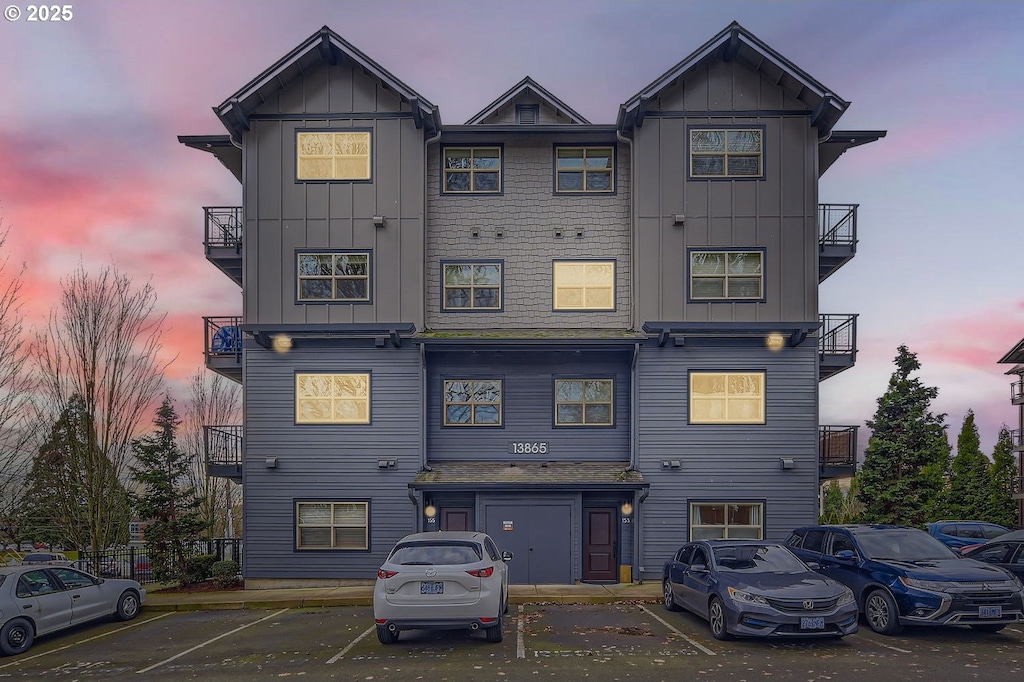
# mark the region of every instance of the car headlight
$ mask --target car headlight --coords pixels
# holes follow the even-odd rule
[[[950,590],[959,588],[961,584],[951,581],[937,581],[916,579],[902,576],[898,579],[906,586],[936,592],[945,592]]]
[[[767,600],[762,596],[756,595],[730,587],[728,587],[728,593],[731,599],[740,603],[757,604],[768,604]]]
[[[838,601],[837,606],[842,606],[851,603],[855,602],[855,598],[853,592],[848,588],[846,588],[843,593],[840,597]]]

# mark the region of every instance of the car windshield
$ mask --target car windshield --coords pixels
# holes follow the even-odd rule
[[[855,536],[865,558],[878,560],[922,561],[952,558],[952,553],[945,544],[923,531],[912,529],[892,529],[861,532]]]
[[[804,563],[783,547],[775,545],[736,545],[715,547],[714,552],[715,561],[720,570],[749,573],[803,573],[808,570]]]
[[[473,543],[457,542],[436,542],[428,543],[421,542],[398,545],[388,560],[391,564],[406,565],[451,565],[475,563],[481,560],[482,556],[479,546]]]

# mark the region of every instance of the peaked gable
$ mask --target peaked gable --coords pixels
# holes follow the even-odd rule
[[[737,61],[756,72],[768,76],[790,95],[807,105],[811,113],[811,125],[818,128],[820,137],[826,136],[850,104],[836,95],[823,85],[734,21],[710,40],[620,106],[617,124],[621,130],[626,131],[642,125],[647,103],[658,96],[662,91],[674,85],[709,60],[725,62]]]
[[[249,117],[257,107],[273,95],[285,89],[291,83],[318,64],[324,63],[334,65],[346,59],[363,72],[377,79],[383,87],[394,92],[404,101],[409,103],[416,126],[432,133],[440,129],[441,123],[438,108],[338,35],[328,27],[324,26],[214,109],[215,113],[234,139],[239,139],[242,132],[248,129]]]
[[[513,106],[519,101],[527,97],[537,99],[539,104],[548,106],[558,114],[565,116],[570,124],[589,125],[589,121],[537,83],[531,78],[527,76],[467,121],[465,125],[471,125],[504,122],[496,119],[506,109]]]

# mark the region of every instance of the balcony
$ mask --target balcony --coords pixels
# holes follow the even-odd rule
[[[204,207],[205,219],[205,257],[241,287],[242,284],[242,207]]]
[[[1024,404],[1024,378],[1015,382],[1010,385],[1011,393],[1011,403],[1014,405],[1019,405]]]
[[[856,471],[858,426],[842,425],[819,426],[819,479],[825,479],[838,478],[852,476]]]
[[[240,425],[219,425],[217,426],[204,426],[204,445],[207,469],[207,473],[213,477],[228,478],[241,485],[242,481],[243,427]]]
[[[856,254],[857,232],[856,220],[858,204],[820,204],[818,220],[819,236],[819,284],[850,260]]]
[[[856,341],[856,328],[857,314],[823,314],[819,316],[821,324],[819,331],[819,382],[851,367],[855,364],[857,350]]]
[[[1024,476],[1013,478],[1011,491],[1013,499],[1024,499]]]
[[[207,368],[237,382],[242,383],[242,334],[240,329],[241,317],[204,317],[204,346],[205,364]]]
[[[1024,451],[1024,431],[1018,429],[1010,431],[1012,446],[1013,451]]]

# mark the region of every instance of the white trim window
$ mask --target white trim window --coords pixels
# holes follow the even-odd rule
[[[316,502],[296,502],[296,549],[338,549],[365,550],[369,548],[368,539],[368,502],[342,501],[338,502],[316,501]]]
[[[615,261],[554,261],[553,266],[553,308],[558,311],[615,310]]]
[[[691,372],[689,378],[690,424],[765,424],[765,385],[766,377],[764,372]]]
[[[555,381],[555,426],[609,426],[613,424],[613,400],[614,392],[612,379],[560,379]]]
[[[371,176],[371,135],[370,131],[356,132],[297,132],[296,144],[297,154],[296,174],[298,180],[313,181],[354,181],[369,180]]]
[[[444,426],[502,426],[502,399],[503,381],[499,379],[475,379],[473,380],[445,380],[443,385],[444,395]]]
[[[691,541],[707,539],[728,538],[763,539],[763,504],[759,503],[702,502],[690,504],[689,537]]]
[[[556,150],[556,192],[577,193],[614,193],[614,149],[610,147],[566,147],[558,146]]]
[[[325,373],[296,373],[295,378],[295,420],[297,424],[370,424],[370,373],[333,374]]]
[[[690,298],[695,301],[704,300],[761,300],[763,296],[763,251],[725,251],[715,250],[713,251],[690,251]]]
[[[698,128],[690,130],[690,177],[695,178],[759,178],[763,176],[763,131],[757,128],[723,129]]]
[[[502,192],[501,167],[501,147],[493,147],[444,147],[443,152],[443,194],[487,193],[498,193]]]

